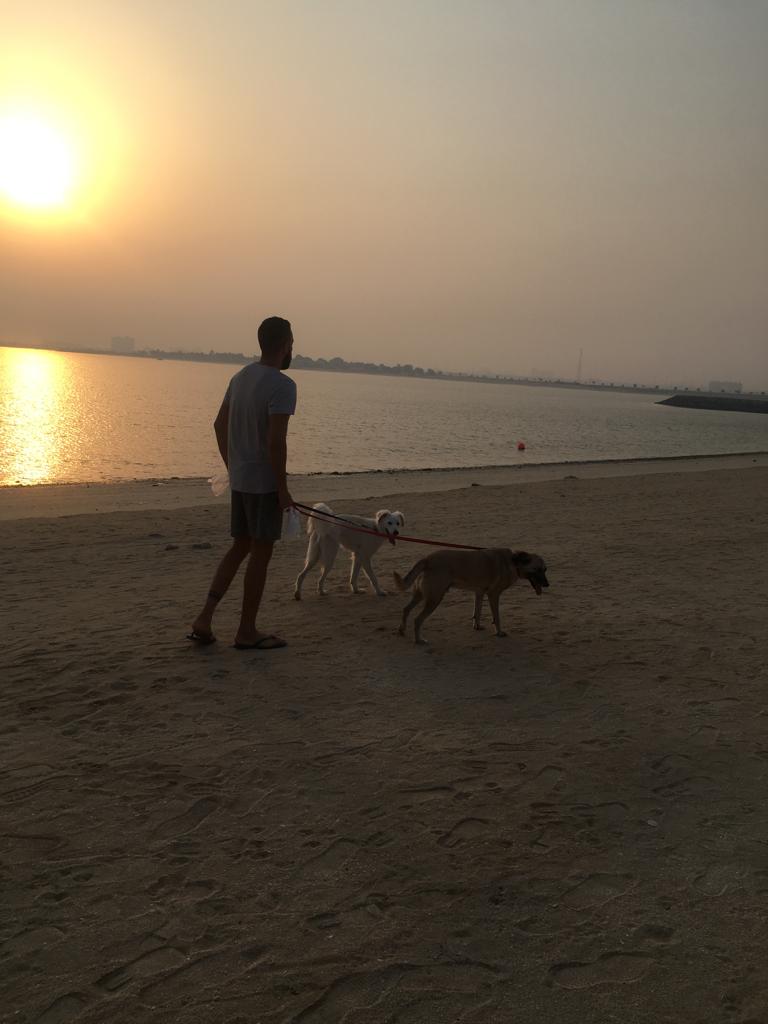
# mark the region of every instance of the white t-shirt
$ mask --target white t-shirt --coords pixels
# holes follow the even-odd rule
[[[278,369],[257,363],[247,365],[232,378],[224,398],[229,404],[228,453],[230,486],[232,490],[250,493],[269,493],[277,490],[277,483],[269,461],[267,441],[270,414],[294,414],[296,407],[296,383]]]

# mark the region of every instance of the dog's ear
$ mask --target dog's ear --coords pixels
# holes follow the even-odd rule
[[[512,562],[518,567],[522,567],[531,563],[531,555],[524,551],[514,551],[512,554]]]
[[[402,512],[396,511],[391,514],[397,519],[398,519],[401,526],[405,526],[405,518]]]
[[[375,517],[377,524],[381,522],[382,519],[387,517],[391,514],[389,509],[384,509],[376,512]]]

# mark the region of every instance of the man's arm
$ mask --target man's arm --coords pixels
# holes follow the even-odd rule
[[[286,475],[287,451],[287,433],[290,416],[286,414],[270,414],[269,419],[268,442],[268,450],[269,460],[276,479],[278,495],[281,510],[291,506],[293,500],[288,490]]]
[[[229,413],[229,402],[225,397],[214,421],[214,428],[218,447],[222,460],[228,469],[228,435]]]

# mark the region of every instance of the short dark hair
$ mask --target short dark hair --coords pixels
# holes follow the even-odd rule
[[[266,319],[261,323],[258,329],[258,340],[262,355],[272,355],[279,351],[291,338],[291,325],[289,321],[280,317],[274,316]]]

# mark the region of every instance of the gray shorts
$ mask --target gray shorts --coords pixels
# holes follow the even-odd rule
[[[280,509],[277,492],[258,494],[235,491],[231,491],[231,537],[236,538],[250,537],[251,539],[272,542],[279,540],[281,536],[283,515]]]

